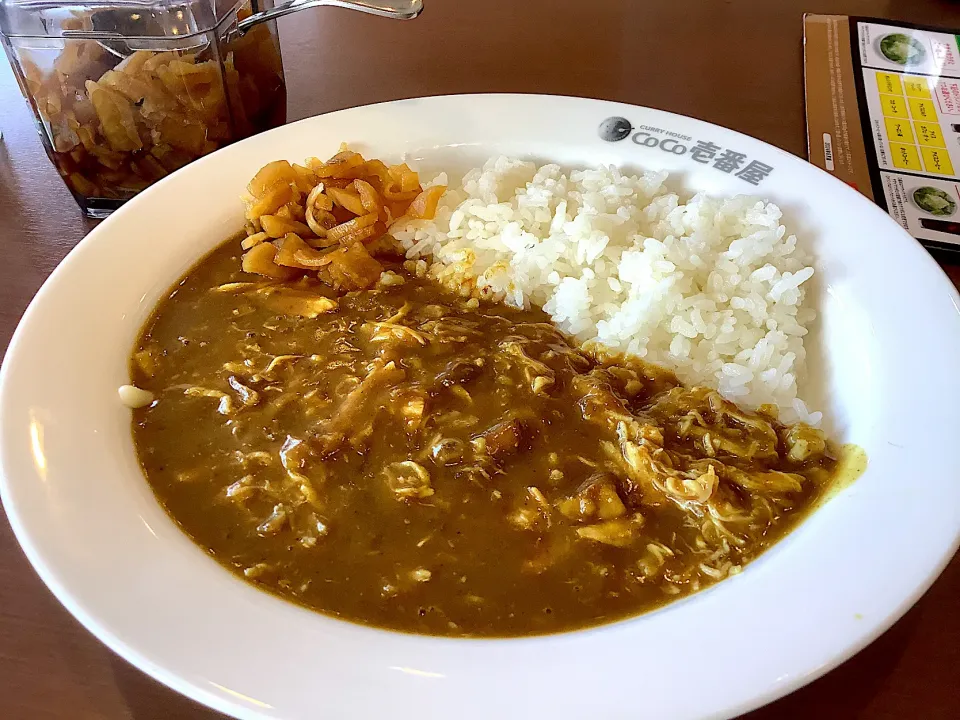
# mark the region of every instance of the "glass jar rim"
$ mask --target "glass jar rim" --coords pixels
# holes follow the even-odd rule
[[[114,40],[130,37],[156,40],[191,37],[215,30],[227,22],[235,22],[239,9],[248,4],[247,0],[0,0],[0,34],[6,37]],[[126,21],[122,30],[109,27],[64,27],[56,19],[67,20],[74,16],[79,21],[93,17],[98,13],[105,13],[108,17]],[[254,12],[260,9],[257,1],[253,0]]]

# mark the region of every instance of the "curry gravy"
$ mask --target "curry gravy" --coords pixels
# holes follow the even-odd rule
[[[729,577],[791,529],[830,488],[838,462],[820,431],[801,425],[784,427],[770,414],[743,411],[706,388],[684,388],[669,372],[629,359],[598,360],[578,349],[539,309],[522,310],[458,297],[394,265],[375,288],[338,295],[315,280],[269,281],[241,272],[236,245],[229,242],[198,263],[159,306],[142,333],[131,361],[131,379],[158,399],[134,413],[133,435],[143,470],[160,503],[185,532],[228,570],[284,598],[336,617],[395,630],[451,636],[513,636],[554,632],[602,623],[640,613]]]

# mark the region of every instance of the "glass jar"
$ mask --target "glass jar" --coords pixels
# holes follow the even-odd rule
[[[286,122],[286,90],[275,17],[314,5],[335,4],[391,17],[414,17],[421,8],[420,0],[287,0],[274,6],[274,0],[77,0],[0,0],[0,38],[24,95],[33,110],[44,148],[86,215],[103,218],[136,193],[189,162],[231,142]]]

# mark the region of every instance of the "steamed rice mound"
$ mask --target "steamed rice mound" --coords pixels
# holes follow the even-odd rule
[[[418,220],[395,225],[392,231],[411,259],[423,259],[429,266],[428,273],[458,291],[504,301],[518,307],[541,305],[559,327],[586,343],[597,343],[613,351],[629,353],[674,370],[684,383],[714,387],[731,400],[747,407],[776,404],[783,422],[819,422],[821,413],[810,413],[797,395],[797,381],[805,359],[803,339],[816,314],[804,304],[804,286],[814,273],[810,258],[781,223],[779,207],[753,197],[714,198],[698,194],[687,200],[665,189],[666,171],[626,176],[613,166],[567,172],[557,165],[541,165],[500,156],[466,174],[460,186],[450,186],[433,221]],[[443,174],[432,182],[447,184]]]

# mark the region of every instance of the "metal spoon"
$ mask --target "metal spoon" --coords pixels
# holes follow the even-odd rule
[[[413,19],[423,10],[422,0],[286,0],[271,9],[251,15],[238,23],[238,32],[242,34],[251,27],[260,23],[278,18],[284,15],[308,8],[323,6],[339,7],[356,10],[365,13],[393,19]]]
[[[64,37],[92,39],[112,54],[123,59],[139,50],[190,50],[207,44],[207,35],[165,35],[148,32],[141,35],[124,35],[121,28],[115,26],[116,20],[111,11],[101,11],[101,27],[93,30],[67,30],[62,33]],[[238,22],[235,28],[229,31],[223,41],[230,40],[243,34],[253,26],[304,9],[323,6],[339,7],[393,19],[413,19],[423,10],[423,0],[285,0],[271,9],[254,14]],[[138,22],[147,22],[149,18],[137,16]]]

